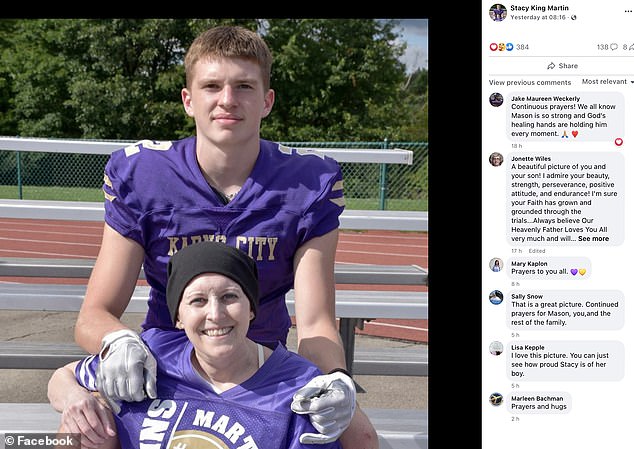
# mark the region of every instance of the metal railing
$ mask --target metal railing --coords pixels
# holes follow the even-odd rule
[[[111,151],[126,145],[122,142],[104,141],[66,141],[59,139],[34,139],[0,138],[0,198],[11,199],[36,199],[98,201],[102,200],[103,169]],[[426,142],[391,142],[387,140],[375,142],[281,142],[289,147],[329,151],[334,151],[343,171],[346,201],[353,209],[380,210],[427,210],[427,174],[428,146]],[[353,154],[357,150],[364,149],[364,157],[346,154],[346,148]],[[389,153],[384,150],[395,150],[391,160],[377,155]],[[397,152],[404,150],[411,152],[406,162]],[[376,157],[371,150],[377,150]]]

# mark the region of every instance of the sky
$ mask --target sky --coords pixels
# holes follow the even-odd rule
[[[402,35],[403,39],[407,44],[407,48],[401,60],[406,64],[408,74],[419,68],[428,68],[428,19],[401,19],[399,22],[402,29]]]

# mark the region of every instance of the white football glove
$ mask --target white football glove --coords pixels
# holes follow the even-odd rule
[[[99,354],[100,362],[97,369],[96,378],[96,387],[113,408],[114,412],[119,414],[120,408],[117,401],[142,401],[147,393],[148,398],[156,398],[156,375],[157,365],[155,359],[145,344],[137,333],[128,329],[123,329],[107,334],[102,341],[102,348]]]
[[[355,412],[356,402],[356,388],[354,382],[350,376],[340,371],[318,376],[314,378],[294,394],[291,406],[292,411],[299,414],[310,414],[310,420],[312,424],[319,433],[305,433],[300,436],[300,443],[305,444],[325,444],[337,440],[349,425]]]

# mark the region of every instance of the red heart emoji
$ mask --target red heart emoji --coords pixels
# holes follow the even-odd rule
[[[573,137],[574,137],[576,138],[578,134],[578,131],[574,130],[576,131],[572,131],[572,133]]]

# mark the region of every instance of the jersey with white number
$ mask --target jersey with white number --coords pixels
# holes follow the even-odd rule
[[[294,414],[290,408],[293,394],[311,379],[321,373],[315,365],[286,349],[279,343],[271,355],[253,376],[241,384],[219,394],[215,392],[209,383],[194,368],[191,361],[193,346],[183,331],[151,329],[141,335],[157,361],[157,400],[148,399],[138,402],[122,402],[120,414],[115,415],[118,437],[123,448],[157,449],[161,448],[182,449],[212,448],[219,449],[296,449],[308,447],[299,443],[300,434],[316,432],[307,415]],[[99,360],[99,356],[91,356],[80,361],[75,370],[75,375],[79,383],[89,390],[95,391],[95,375]],[[341,449],[338,442],[320,445],[320,449]]]
[[[195,136],[174,142],[160,142],[144,141],[113,152],[106,166],[104,179],[105,205],[105,221],[120,234],[137,242],[145,249],[144,272],[150,287],[149,310],[142,328],[173,327],[165,299],[167,277],[166,268],[170,256],[183,247],[202,240],[220,241],[243,250],[257,262],[261,290],[257,317],[251,324],[249,337],[258,342],[285,341],[291,322],[285,303],[285,295],[293,284],[293,257],[296,250],[312,238],[323,235],[339,226],[339,217],[344,207],[342,174],[339,165],[334,159],[285,147],[262,139],[259,154],[251,173],[234,199],[227,204],[222,202],[206,181],[197,163]]]

